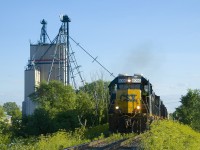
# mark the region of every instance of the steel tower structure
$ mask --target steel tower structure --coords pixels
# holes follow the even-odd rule
[[[67,75],[67,77],[65,83],[66,84],[68,84],[69,86],[70,82],[70,58],[69,43],[69,22],[71,22],[70,18],[66,15],[61,15],[60,18],[61,22],[63,23],[61,27],[62,33],[61,37],[62,35],[63,37],[63,43],[66,43],[66,48],[65,52],[66,54],[66,58],[65,65],[66,63],[65,75]]]
[[[70,59],[69,42],[69,22],[71,22],[71,21],[67,15],[62,15],[61,14],[60,19],[62,23],[61,27],[60,27],[58,35],[56,37],[52,43],[56,45],[54,52],[53,61],[52,59],[51,67],[49,72],[47,81],[49,82],[51,80],[52,72],[53,67],[57,64],[55,63],[59,64],[58,71],[58,80],[63,82],[65,85],[69,85],[70,83]],[[61,75],[63,72],[64,70],[64,75],[62,80]]]

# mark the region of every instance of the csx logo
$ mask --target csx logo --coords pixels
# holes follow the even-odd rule
[[[120,96],[120,100],[125,101],[135,101],[135,99],[136,95],[132,94],[131,95],[129,94],[125,95],[127,94],[123,94]]]

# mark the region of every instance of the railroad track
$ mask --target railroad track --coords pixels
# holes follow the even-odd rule
[[[140,140],[139,136],[137,136],[133,138],[123,139],[115,141],[108,141],[105,139],[95,141],[88,143],[83,144],[74,146],[72,147],[65,148],[64,150],[139,150],[140,144],[139,146]]]

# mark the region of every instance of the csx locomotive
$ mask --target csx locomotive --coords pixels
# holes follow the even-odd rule
[[[134,74],[134,76],[122,75],[120,75],[113,80],[109,85],[110,100],[109,111],[109,130],[112,132],[117,132],[126,133],[131,132],[140,133],[144,131],[149,128],[150,123],[154,120],[160,119],[163,118],[167,118],[167,110],[163,103],[160,99],[160,96],[157,96],[154,92],[152,88],[152,84],[145,78],[140,74]]]

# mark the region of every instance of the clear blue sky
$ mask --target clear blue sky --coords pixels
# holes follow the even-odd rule
[[[29,39],[32,43],[36,43],[39,39],[41,26],[40,21],[44,18],[48,21],[47,30],[52,40],[58,32],[60,25],[59,14],[66,14],[71,18],[70,29],[70,35],[86,48],[93,56],[98,56],[98,60],[112,72],[116,75],[120,73],[126,73],[130,75],[137,73],[141,73],[151,81],[154,86],[154,91],[161,97],[171,113],[179,105],[180,97],[186,93],[188,88],[196,89],[200,89],[200,69],[198,69],[200,58],[200,1],[196,0],[169,0],[165,1],[157,0],[88,0],[73,0],[45,1],[36,0],[32,1],[28,0],[21,0],[15,1],[11,0],[1,1],[0,10],[0,20],[1,18],[0,33],[1,52],[0,59],[1,68],[0,81],[0,102],[1,104],[7,101],[15,101],[19,106],[24,98],[24,69],[27,63],[29,56]],[[81,65],[84,76],[89,83],[94,78],[96,72],[102,72],[102,69],[96,64],[82,51],[78,47],[74,46],[74,50],[79,64]],[[104,71],[104,79],[109,80],[113,79]]]

